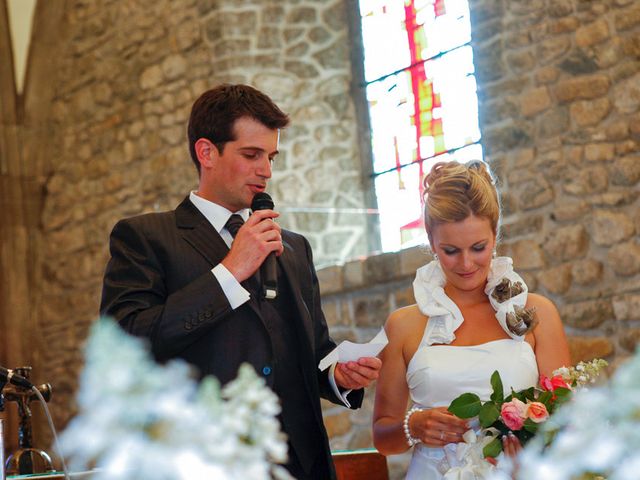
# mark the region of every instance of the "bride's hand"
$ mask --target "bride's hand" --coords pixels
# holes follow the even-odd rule
[[[409,421],[409,430],[412,437],[418,438],[426,445],[430,447],[441,447],[449,443],[454,443],[463,441],[462,435],[470,428],[466,420],[458,418],[447,410],[446,407],[437,407],[435,408],[417,411],[410,416]]]
[[[502,437],[503,450],[505,454],[514,460],[518,453],[522,450],[522,446],[519,440],[513,433],[510,432]]]

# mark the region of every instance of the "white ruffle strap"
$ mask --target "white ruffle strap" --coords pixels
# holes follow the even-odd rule
[[[522,341],[525,335],[517,335],[509,330],[506,319],[508,313],[514,313],[514,306],[524,308],[526,304],[528,292],[528,288],[522,277],[513,270],[513,260],[509,257],[497,257],[492,261],[485,291],[493,308],[496,312],[496,318],[503,329],[513,339]],[[513,283],[521,283],[523,290],[521,293],[500,303],[491,295],[496,287],[505,277]]]
[[[424,339],[427,345],[438,344],[450,344],[456,337],[455,332],[465,320],[458,307],[444,292],[446,278],[441,268],[439,261],[435,260],[418,269],[413,284],[414,295],[419,309],[423,314],[429,317]],[[506,319],[507,314],[514,311],[514,305],[525,307],[528,290],[524,281],[512,268],[512,259],[508,257],[497,257],[492,260],[485,290],[491,304],[496,311],[496,318],[503,329],[512,339],[523,340],[525,336],[519,336],[510,331],[507,326]],[[506,277],[513,282],[520,282],[524,289],[522,293],[501,303],[497,302],[491,295],[496,286]]]

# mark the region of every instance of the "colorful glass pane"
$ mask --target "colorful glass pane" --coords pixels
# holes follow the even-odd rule
[[[469,9],[467,0],[360,0],[365,61],[366,93],[369,104],[372,133],[373,167],[380,216],[383,250],[394,250],[423,240],[421,215],[422,207],[422,177],[436,161],[448,159],[482,159],[478,124],[476,88],[470,37]]]

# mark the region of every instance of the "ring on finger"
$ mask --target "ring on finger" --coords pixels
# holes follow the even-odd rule
[[[445,435],[445,433],[446,432],[442,431],[441,430],[440,437],[439,436],[440,440],[443,440]]]

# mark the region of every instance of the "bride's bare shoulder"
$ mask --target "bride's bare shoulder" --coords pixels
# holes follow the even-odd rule
[[[418,329],[423,330],[427,320],[426,316],[420,312],[419,307],[415,304],[409,306],[400,308],[391,313],[386,322],[385,327],[387,334],[402,336],[410,334],[414,332]]]

